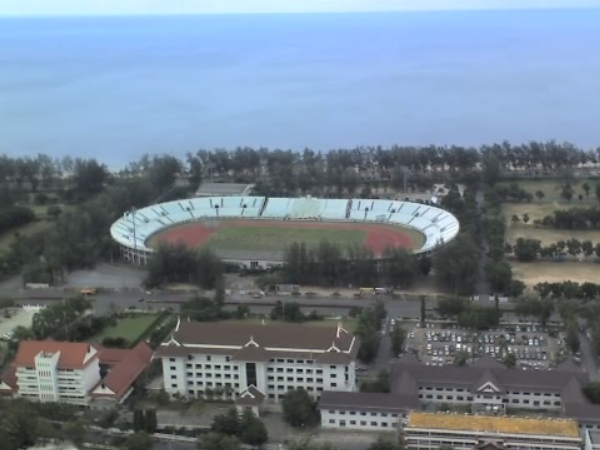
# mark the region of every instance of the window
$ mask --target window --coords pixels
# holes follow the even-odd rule
[[[171,379],[176,379],[177,378],[176,375],[171,375]]]
[[[303,383],[304,382],[304,378],[300,377],[298,377],[296,381],[300,383]]]
[[[371,426],[377,426],[377,422],[373,421],[369,424],[371,424]]]
[[[335,424],[335,419],[329,419],[329,423],[331,424]]]
[[[287,381],[289,382],[293,382],[294,380],[294,378],[292,377],[287,377]]]
[[[175,362],[175,358],[169,358],[170,363],[171,362]],[[30,370],[32,369],[28,368],[26,369],[30,369]]]
[[[225,359],[226,362],[229,362],[230,361],[230,357],[228,356],[226,356]]]
[[[176,367],[174,366],[170,366],[170,370],[175,371],[176,369]]]
[[[221,365],[215,365],[214,368],[216,370],[221,370]]]
[[[336,366],[335,365],[331,365],[330,368],[332,370],[336,370]]]
[[[355,420],[351,420],[350,423],[350,425],[356,425],[356,421]]]
[[[296,373],[302,374],[303,373],[303,369],[302,368],[298,368],[297,370],[296,368]]]
[[[171,384],[172,389],[173,388],[177,388],[177,384]]]
[[[207,361],[211,361],[211,356],[209,355],[207,355],[206,358]]]
[[[268,381],[274,381],[274,377],[272,376],[268,376]]]
[[[337,387],[337,383],[330,383],[331,387]]]
[[[287,363],[289,364],[293,364],[294,362],[294,360],[292,359],[287,359]]]
[[[331,378],[335,378],[338,376],[335,374],[336,373],[330,375]]]

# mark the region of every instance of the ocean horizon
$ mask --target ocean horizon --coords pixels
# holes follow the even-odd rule
[[[195,150],[243,146],[322,150],[370,145],[478,145],[508,140],[513,143],[554,140],[567,141],[586,149],[600,147],[599,109],[600,99],[600,9],[582,10],[549,10],[308,14],[15,18],[0,18],[0,153],[16,156],[44,153],[54,156],[95,157],[115,169],[147,153],[169,153],[180,157]]]

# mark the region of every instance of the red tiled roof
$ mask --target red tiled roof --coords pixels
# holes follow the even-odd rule
[[[101,394],[91,394],[95,397],[114,397],[119,398],[125,394],[139,376],[148,366],[152,360],[153,350],[144,342],[140,342],[134,349],[127,350],[128,354],[117,363],[114,367],[99,384],[105,386],[112,391],[115,395]]]
[[[16,366],[12,363],[6,371],[0,376],[0,382],[5,384],[11,389],[2,389],[0,386],[0,394],[4,394],[16,392],[18,388],[16,373]]]
[[[118,363],[129,354],[131,350],[129,349],[106,348],[99,345],[95,345],[99,352],[98,356],[100,364],[105,364],[110,366],[114,366]]]
[[[81,369],[95,358],[91,358],[85,363],[85,359],[92,346],[87,343],[62,342],[51,340],[39,341],[27,340],[20,342],[19,347],[14,363],[17,366],[28,366],[33,367],[35,364],[35,358],[39,353],[44,352],[53,353],[60,352],[60,357],[58,363],[58,369]]]

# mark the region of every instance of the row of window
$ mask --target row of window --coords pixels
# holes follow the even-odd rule
[[[195,383],[192,381],[188,381],[188,386],[205,386],[210,388],[215,387],[232,387],[237,389],[241,386],[240,385],[239,383],[229,383],[225,382],[225,383],[216,382],[214,383],[209,381],[209,382],[196,381]],[[175,387],[178,385],[174,384],[171,386]]]
[[[285,373],[294,373],[294,371],[298,374],[313,374],[313,372],[318,375],[324,374],[322,369],[311,369],[295,368],[297,369],[290,368],[286,368]],[[268,367],[267,369],[267,373],[284,373],[284,368],[278,368]],[[335,373],[330,376],[335,376]]]
[[[287,377],[279,376],[281,377],[277,377],[277,381],[284,381],[285,377],[287,379],[285,381],[290,382],[305,383],[303,382],[311,383],[315,382],[319,384],[323,384],[323,379],[321,378],[317,378],[315,379],[311,377],[306,378],[302,377]],[[268,381],[275,381],[275,377],[273,376],[268,376]],[[332,383],[333,386],[337,383]]]
[[[364,420],[360,421],[354,420],[345,421],[347,420],[339,420],[339,424],[336,419],[329,419],[329,425],[336,425],[342,428],[349,426],[376,427],[385,429],[393,427],[397,425],[397,422],[393,422],[381,421],[382,422],[374,421],[369,422]]]
[[[377,417],[378,416],[383,417],[387,417],[389,416],[393,418],[398,418],[400,414],[396,413],[390,413],[390,414],[383,412],[375,412],[367,413],[363,411],[357,412],[358,411],[332,410],[328,410],[328,414],[333,414],[346,415],[346,413],[351,416],[359,415],[361,416],[365,416],[369,415],[373,417]]]
[[[560,397],[560,393],[546,393],[534,392],[532,393],[528,392],[510,391],[506,391],[505,394],[508,395],[530,396],[534,396],[541,397],[543,396],[548,397]],[[433,391],[467,392],[470,392],[470,389],[461,388],[429,387],[421,387],[420,390]]]
[[[419,394],[419,399],[433,400],[433,399],[437,400],[460,401],[465,401],[472,402],[474,397],[470,396],[465,397],[463,396],[443,395]],[[549,406],[561,406],[561,401],[556,401],[546,400],[542,401],[540,400],[520,399],[511,399],[510,402],[512,404],[520,404],[538,406],[542,405]],[[505,399],[501,402],[505,403],[509,403],[508,399]]]
[[[268,389],[272,391],[274,390],[286,392],[290,390],[294,390],[295,388],[294,386],[278,385],[277,386],[273,385],[268,385]],[[308,392],[315,392],[313,391],[321,392],[323,391],[323,387],[319,387],[308,386],[304,387]],[[332,387],[336,387],[335,383],[330,384]]]
[[[195,364],[187,363],[186,366],[187,369],[194,369],[198,370],[200,369],[211,370],[238,371],[240,367],[236,365],[204,364]],[[171,370],[176,370],[176,366],[170,366]]]

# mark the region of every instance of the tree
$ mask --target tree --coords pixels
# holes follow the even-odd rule
[[[225,435],[238,436],[241,434],[241,424],[239,415],[235,407],[231,407],[225,414],[221,414],[214,417],[210,428],[212,432],[219,434]]]
[[[368,450],[403,450],[403,446],[401,445],[399,441],[395,441],[391,439],[383,437],[379,437],[376,442],[375,442],[368,447]]]
[[[318,421],[318,414],[315,404],[307,391],[301,388],[298,388],[287,392],[283,399],[282,404],[284,419],[286,422],[294,427],[305,427],[315,425]]]
[[[143,410],[139,409],[135,409],[133,413],[133,428],[135,432],[139,432],[144,430],[145,428],[145,421],[144,414]]]
[[[47,208],[47,215],[50,217],[55,221],[62,212],[62,209],[57,205],[52,205]]]
[[[473,294],[478,275],[478,271],[480,251],[472,236],[465,234],[459,234],[452,242],[438,251],[434,258],[434,267],[439,281],[452,290],[455,294],[468,295]]]
[[[523,223],[527,224],[529,222],[530,218],[530,216],[526,213],[524,213],[522,217],[522,219]]]
[[[502,362],[506,367],[510,369],[516,367],[517,360],[515,355],[513,354],[515,353],[507,353],[504,357]]]
[[[158,427],[157,414],[156,409],[146,409],[144,415],[144,427],[146,432],[151,433],[155,433]]]
[[[540,203],[542,200],[545,196],[544,192],[537,190],[535,193],[535,195]]]
[[[511,222],[512,222],[514,226],[520,222],[520,219],[518,215],[514,214],[513,215],[511,218]]]
[[[585,395],[587,396],[591,403],[596,404],[600,404],[600,382],[596,381],[591,381],[584,390]]]
[[[230,436],[213,432],[211,432],[201,437],[198,444],[198,448],[202,450],[241,450],[241,443],[239,439],[234,436]]]
[[[534,261],[537,257],[541,249],[541,241],[533,239],[518,238],[513,248],[514,253],[516,258],[521,262],[529,262]]]
[[[574,354],[578,353],[580,349],[580,344],[579,331],[578,326],[575,319],[571,319],[566,325],[566,335],[565,342],[570,351]]]
[[[84,440],[89,428],[88,424],[82,420],[77,420],[68,422],[63,430],[63,435],[64,439],[70,440],[73,444],[77,446],[81,446]]]
[[[590,183],[584,182],[582,185],[582,189],[584,190],[586,198],[587,197],[589,197],[589,195],[591,188],[589,184]]]
[[[268,441],[268,433],[265,425],[259,418],[255,416],[253,412],[249,410],[245,410],[242,416],[241,423],[241,433],[240,438],[242,442],[248,445],[260,447]]]
[[[468,352],[464,351],[457,351],[454,356],[454,364],[458,366],[465,366],[467,363],[470,356]]]
[[[426,315],[426,299],[425,295],[420,295],[419,299],[420,301],[420,320],[422,326],[425,323]]]
[[[383,369],[378,372],[377,377],[373,380],[366,380],[360,383],[360,391],[368,393],[389,393],[391,389],[390,382],[390,375],[389,371]]]
[[[85,160],[83,159],[77,159],[75,162],[73,179],[74,183],[74,192],[79,196],[86,198],[99,193],[104,189],[105,184],[108,180],[109,176],[108,170],[105,165],[100,164],[94,159]]]
[[[399,355],[399,354],[403,352],[404,348],[404,344],[406,336],[406,332],[403,327],[397,324],[392,331],[391,336],[391,341],[392,351],[395,357]]]
[[[150,450],[153,445],[152,437],[148,433],[142,432],[137,433],[137,432],[128,436],[126,441],[125,446],[127,450]]]

